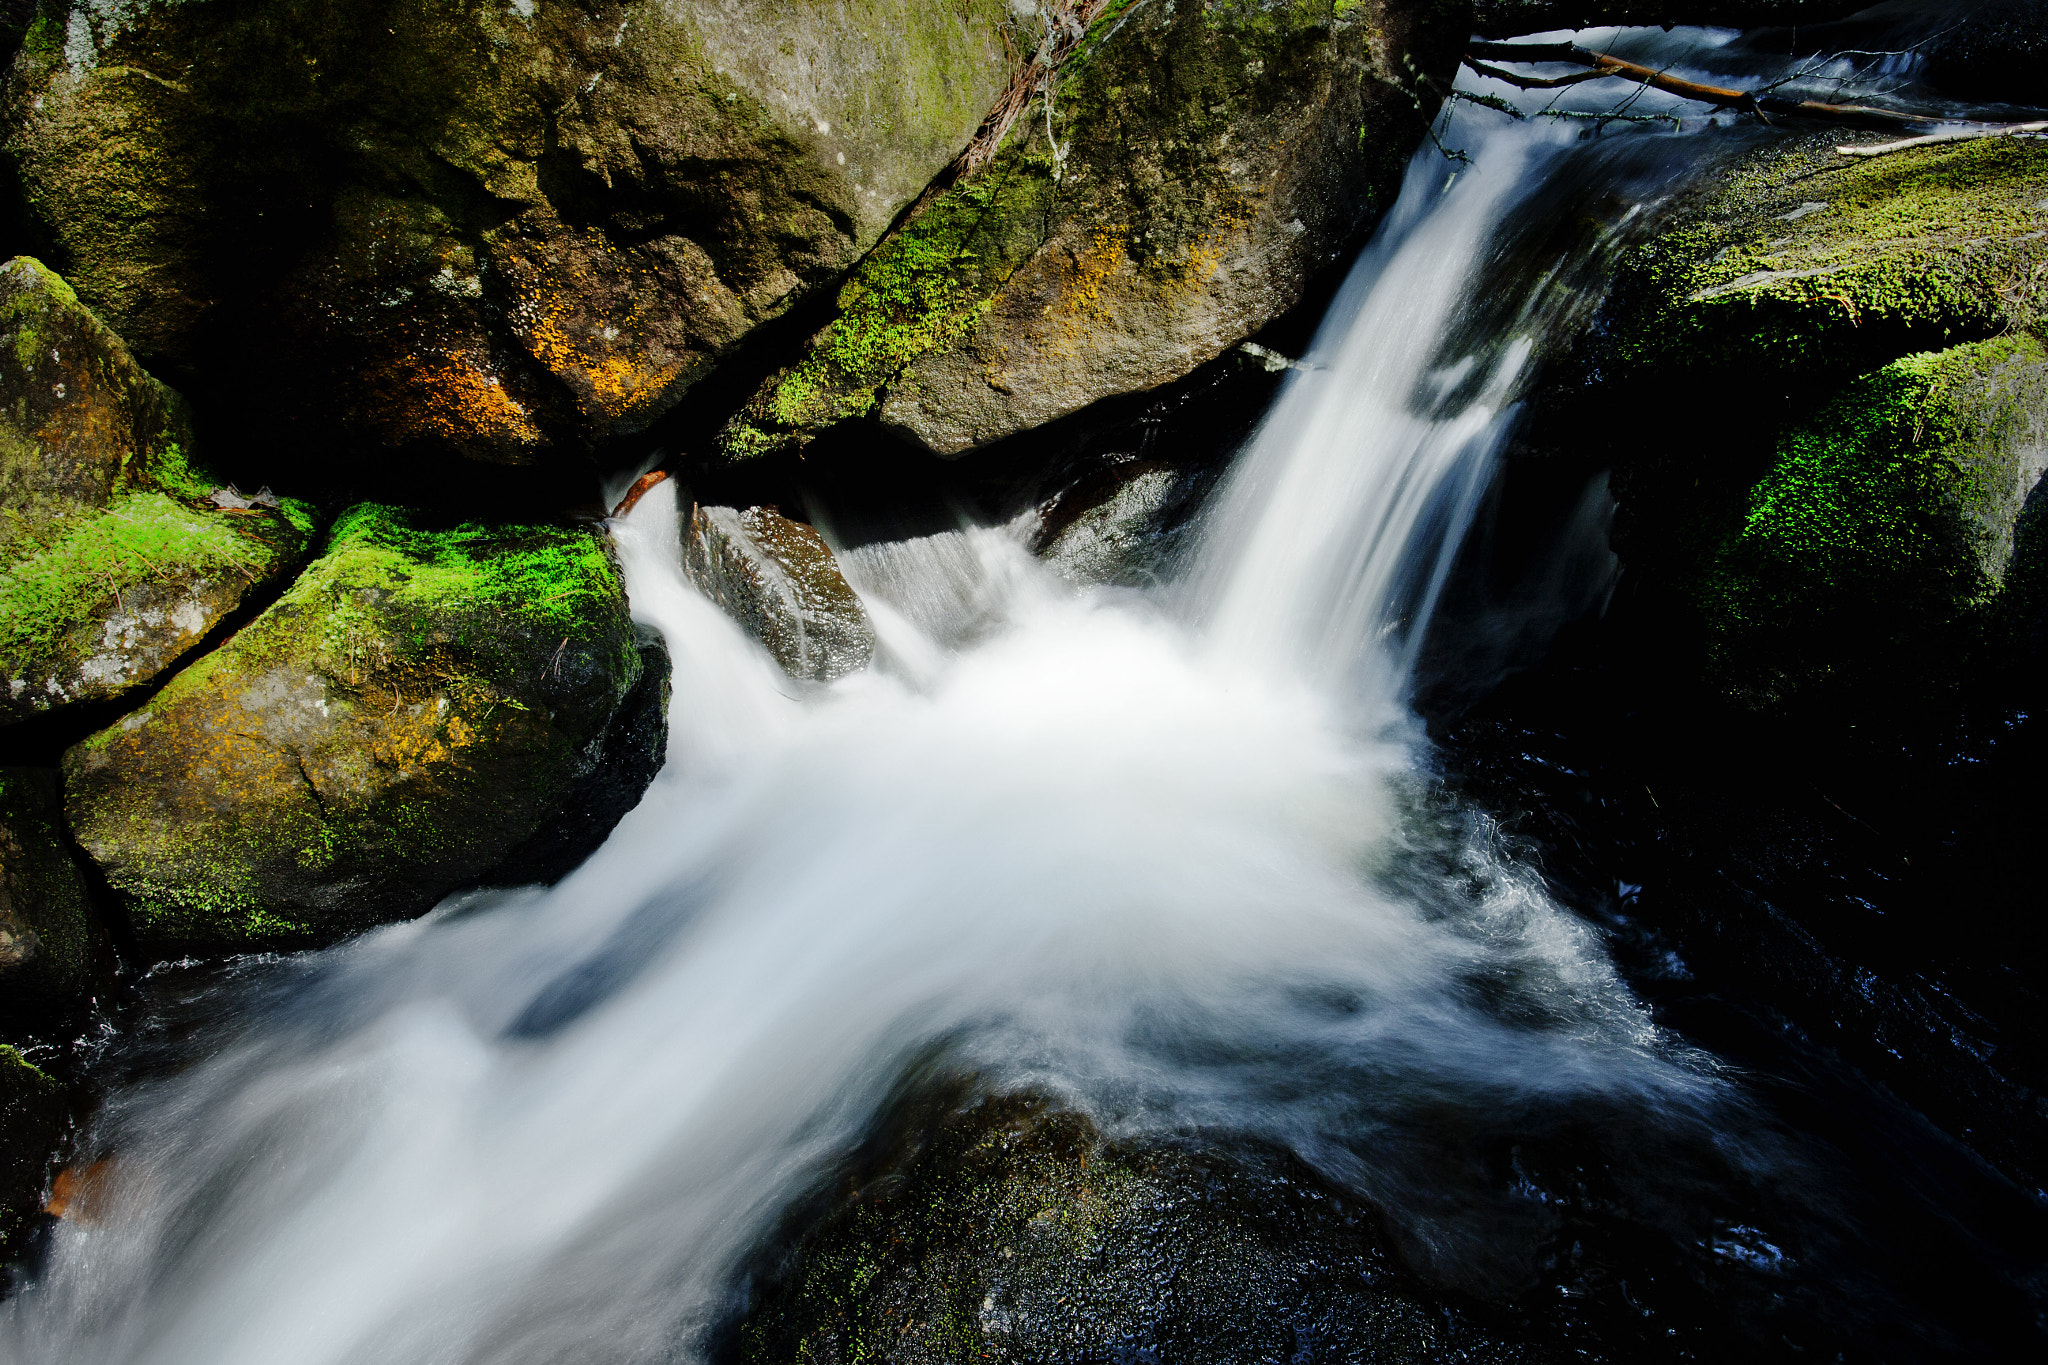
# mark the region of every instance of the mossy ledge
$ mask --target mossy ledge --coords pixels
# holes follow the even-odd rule
[[[145,372],[118,337],[80,303],[69,283],[25,256],[0,267],[0,726],[75,704],[112,701],[158,678],[256,593],[301,564],[315,532],[312,508],[287,499],[272,506],[223,507],[210,499],[218,484],[191,459],[192,429],[182,398]]]
[[[338,517],[323,552],[280,599],[218,649],[176,677],[142,710],[80,743],[66,755],[66,812],[82,848],[98,863],[146,942],[217,950],[328,941],[371,925],[420,914],[451,889],[475,880],[553,820],[601,754],[607,731],[644,667],[609,544],[593,529],[540,526],[428,528],[400,508],[365,503]]]

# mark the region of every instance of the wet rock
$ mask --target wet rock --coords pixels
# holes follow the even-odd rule
[[[987,1101],[947,1121],[915,1156],[858,1183],[765,1268],[739,1337],[746,1362],[882,1360],[899,1364],[980,1359],[1043,1362],[1329,1360],[1409,1362],[1537,1360],[1548,1356],[1495,1339],[1424,1301],[1379,1252],[1370,1217],[1276,1165],[1269,1169],[1169,1147],[1110,1146],[1086,1120],[1031,1099]]]
[[[79,843],[125,902],[139,938],[155,949],[241,950],[273,944],[319,942],[425,911],[450,890],[475,881],[562,814],[605,751],[606,739],[644,670],[615,562],[596,531],[534,526],[429,530],[394,508],[365,503],[340,517],[321,557],[264,613],[172,681],[145,706],[65,754],[65,812]]]
[[[691,506],[683,530],[685,568],[701,590],[719,604],[761,642],[794,679],[827,682],[864,669],[873,656],[876,638],[865,608],[844,577],[829,546],[813,528],[765,507],[740,508]]]
[[[55,772],[0,767],[0,1025],[12,1030],[33,1031],[77,1015],[95,983],[103,938],[93,918],[87,885],[62,835]]]
[[[311,509],[292,501],[225,509],[210,499],[216,485],[190,461],[192,438],[184,403],[137,364],[122,341],[83,306],[63,279],[23,256],[0,266],[0,726],[69,705],[116,698],[156,678],[247,599],[300,562],[312,532]]]
[[[1405,164],[1435,103],[1418,78],[1447,75],[1467,34],[1462,9],[1396,0],[1281,7],[1241,0],[1112,7],[1029,106],[989,165],[938,197],[866,260],[837,296],[838,313],[793,366],[769,380],[721,436],[726,457],[739,460],[794,448],[847,418],[874,418],[917,445],[951,458],[1064,416],[1102,398],[1151,389],[1193,371],[1289,308],[1364,226],[1391,204]]]
[[[1189,523],[1190,484],[1197,482],[1188,471],[1158,460],[1137,460],[1111,469],[1065,490],[1042,505],[1035,553],[1073,583],[1142,586],[1156,581],[1170,562]]]
[[[65,1089],[23,1058],[14,1048],[0,1043],[0,1262],[12,1261],[26,1251],[25,1243],[37,1224],[45,1190],[60,1142],[68,1131],[69,1115]]]
[[[855,7],[759,0],[700,6],[647,0],[535,5],[527,0],[375,0],[345,7],[295,0],[220,6],[149,0],[116,6],[56,2],[31,26],[9,82],[3,123],[31,224],[61,251],[84,298],[145,353],[230,374],[221,387],[250,432],[283,420],[306,442],[324,441],[338,416],[347,435],[517,463],[645,428],[753,328],[842,273],[968,140],[1010,75],[1003,28],[1026,28],[1001,0],[883,0]]]

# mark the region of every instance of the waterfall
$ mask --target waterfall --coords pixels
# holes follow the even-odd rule
[[[665,635],[674,664],[670,760],[641,803],[586,865],[554,888],[473,894],[326,952],[245,966],[211,991],[212,1033],[187,1068],[116,1093],[92,1139],[111,1160],[96,1206],[60,1227],[40,1281],[0,1308],[0,1359],[30,1365],[342,1365],[346,1362],[635,1362],[694,1358],[749,1248],[854,1143],[913,1064],[1056,1093],[1119,1133],[1205,1127],[1284,1145],[1381,1208],[1423,1259],[1451,1269],[1520,1216],[1502,1202],[1434,1198],[1427,1120],[1599,1103],[1651,1125],[1708,1125],[1729,1101],[1712,1069],[1659,1036],[1586,929],[1508,858],[1482,815],[1430,815],[1399,700],[1421,631],[1549,316],[1489,275],[1502,226],[1574,145],[1575,129],[1539,121],[1473,135],[1465,166],[1419,151],[1402,197],[1223,494],[1184,596],[1073,593],[997,529],[853,552],[845,567],[874,610],[885,664],[810,699],[790,696],[766,656],[688,586],[678,569],[673,484],[654,490],[616,531],[635,613]],[[1475,298],[1506,321],[1461,354]]]

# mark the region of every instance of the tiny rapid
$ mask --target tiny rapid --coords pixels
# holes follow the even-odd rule
[[[1526,1273],[1531,1200],[1465,1172],[1440,1134],[1588,1124],[1639,1155],[1642,1185],[1670,1207],[1694,1184],[1795,1184],[1797,1161],[1714,1061],[1660,1033],[1609,964],[1595,932],[1554,903],[1485,817],[1439,797],[1406,695],[1424,627],[1537,361],[1583,320],[1583,289],[1631,214],[1605,213],[1552,260],[1534,225],[1592,186],[1617,204],[1671,183],[1700,124],[1588,125],[1466,108],[1414,161],[1400,200],[1339,293],[1314,345],[1217,495],[1190,561],[1159,591],[1073,590],[998,526],[862,547],[841,557],[881,636],[875,668],[803,697],[681,574],[673,484],[654,490],[614,530],[637,617],[665,637],[674,666],[669,761],[641,803],[586,865],[552,888],[459,895],[431,915],[316,954],[243,963],[208,998],[213,1017],[189,1064],[114,1093],[90,1139],[110,1160],[89,1213],[61,1225],[37,1280],[0,1309],[0,1358],[26,1365],[337,1365],[347,1362],[639,1362],[702,1358],[748,1253],[865,1133],[908,1074],[936,1066],[990,1089],[1048,1092],[1120,1134],[1210,1133],[1280,1147],[1381,1210],[1407,1258],[1443,1283],[1479,1294]],[[1711,1242],[1733,1221],[1707,1206],[1664,1216],[1671,1236]],[[1752,1259],[1785,1254],[1759,1234],[1736,1249]]]

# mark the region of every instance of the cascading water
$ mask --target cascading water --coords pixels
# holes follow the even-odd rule
[[[873,605],[887,666],[798,701],[765,657],[680,577],[671,487],[657,489],[615,530],[637,615],[663,632],[675,665],[670,761],[642,803],[587,865],[551,890],[477,894],[328,952],[244,968],[203,1061],[114,1095],[95,1138],[112,1160],[91,1208],[59,1229],[41,1279],[0,1310],[0,1357],[27,1365],[322,1365],[345,1362],[624,1362],[694,1358],[751,1246],[861,1135],[907,1069],[934,1059],[991,1087],[1054,1091],[1119,1131],[1210,1129],[1285,1146],[1383,1209],[1415,1258],[1454,1281],[1521,1217],[1505,1196],[1441,1197],[1431,1124],[1535,1112],[1628,1114],[1663,1131],[1725,1129],[1740,1105],[1707,1064],[1660,1039],[1583,927],[1497,851],[1482,818],[1429,819],[1401,698],[1418,640],[1544,327],[1545,274],[1484,343],[1455,351],[1475,308],[1500,310],[1488,277],[1503,223],[1576,147],[1574,128],[1537,121],[1475,135],[1466,167],[1420,152],[1402,199],[1230,483],[1182,593],[1075,595],[995,529],[849,553],[848,574]],[[1729,1167],[1767,1160],[1769,1140],[1751,1135],[1710,1143]]]

